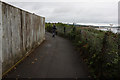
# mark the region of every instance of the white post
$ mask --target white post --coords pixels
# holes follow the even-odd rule
[[[110,28],[109,31],[111,31],[111,29],[113,26],[113,24],[110,24]]]

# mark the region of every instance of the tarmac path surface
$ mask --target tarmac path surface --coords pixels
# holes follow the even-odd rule
[[[52,38],[52,34],[48,33],[46,33],[46,40],[37,48],[23,61],[14,69],[7,74],[6,78],[87,78],[88,76],[88,71],[86,67],[82,61],[81,62],[80,57],[78,57],[76,52],[71,42],[70,41],[58,36],[57,36],[54,38]]]

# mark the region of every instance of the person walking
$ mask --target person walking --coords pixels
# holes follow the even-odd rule
[[[57,29],[54,23],[53,26],[52,30],[53,34],[52,37],[55,37],[56,31]]]

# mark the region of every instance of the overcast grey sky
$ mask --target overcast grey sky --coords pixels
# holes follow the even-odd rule
[[[21,1],[13,0],[4,0],[4,1],[14,5],[18,7],[33,13],[35,13],[41,16],[43,16],[45,17],[47,22],[62,22],[75,23],[88,24],[103,25],[107,25],[111,23],[116,24],[117,24],[118,20],[118,0],[30,0],[32,1],[26,0],[19,0]]]

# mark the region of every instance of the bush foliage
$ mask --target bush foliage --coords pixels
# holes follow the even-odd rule
[[[108,31],[106,32],[94,29],[95,28],[83,27],[74,27],[74,25],[69,25],[60,23],[56,23],[57,31],[58,35],[59,35],[66,38],[70,39],[72,41],[76,48],[79,52],[83,59],[87,64],[88,65],[90,74],[92,78],[102,79],[107,79],[111,78],[118,79],[119,77],[119,69],[118,65],[119,60],[118,47],[118,35]],[[51,32],[53,23],[46,23],[46,30],[50,32]],[[66,27],[66,30],[64,34],[64,31],[64,27]]]

